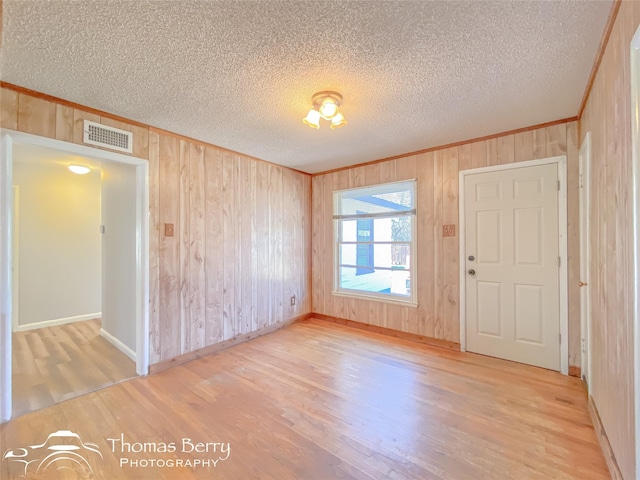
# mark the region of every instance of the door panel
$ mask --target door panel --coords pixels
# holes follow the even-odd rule
[[[476,241],[477,251],[476,255],[478,264],[501,264],[501,254],[502,250],[501,241],[501,228],[502,222],[500,210],[491,210],[489,211],[480,211],[476,213],[477,237]]]
[[[520,168],[465,176],[466,275],[467,350],[556,370],[560,369],[559,269],[558,265],[559,251],[557,173],[557,164]]]
[[[531,209],[518,209],[514,211],[515,223],[514,229],[515,243],[515,264],[520,266],[529,265],[534,265],[538,266],[542,264],[542,236],[543,232],[542,223],[542,208],[533,208]]]
[[[542,309],[544,290],[542,285],[526,285],[516,284],[515,287],[515,335],[516,341],[520,341],[544,345],[543,307]]]
[[[489,282],[477,281],[478,317],[478,326],[477,331],[479,335],[485,335],[502,338],[502,327],[501,290],[502,284],[495,282]]]

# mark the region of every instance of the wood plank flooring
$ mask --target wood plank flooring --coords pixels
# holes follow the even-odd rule
[[[134,379],[15,419],[0,427],[0,440],[4,450],[44,443],[48,434],[60,430],[73,430],[85,442],[95,442],[103,457],[91,459],[95,479],[356,479],[513,480],[572,479],[589,480],[610,478],[587,411],[586,394],[579,380],[542,369],[477,355],[444,350],[312,319],[148,377]],[[5,458],[0,465],[0,478],[12,478],[18,465]],[[161,444],[175,447],[175,451],[161,452]],[[199,441],[203,452],[189,451]],[[216,466],[197,463],[216,459]]]
[[[136,375],[134,362],[105,339],[100,336],[101,323],[100,318],[86,321],[14,333],[13,338],[13,416],[24,414],[110,385],[131,378]]]

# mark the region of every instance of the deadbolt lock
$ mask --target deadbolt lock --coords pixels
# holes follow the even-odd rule
[[[474,261],[475,259],[476,258],[472,255],[471,254],[468,258],[469,261]]]

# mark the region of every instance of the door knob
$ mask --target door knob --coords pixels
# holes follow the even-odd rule
[[[474,261],[475,259],[476,258],[472,255],[471,254],[468,258],[469,261]]]
[[[469,275],[474,276],[476,273],[477,272],[473,269],[469,269],[468,271]]]
[[[579,287],[587,286],[588,284],[584,282],[580,281],[579,282]]]

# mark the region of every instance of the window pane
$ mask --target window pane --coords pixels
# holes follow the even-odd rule
[[[373,237],[375,242],[386,242],[390,241],[403,242],[411,242],[412,238],[412,221],[410,216],[403,216],[402,217],[374,219],[373,224]]]
[[[356,237],[358,242],[373,242],[373,219],[363,219],[361,220],[356,220]]]
[[[356,242],[356,220],[342,220],[342,236],[341,241]]]
[[[404,217],[392,218],[390,223],[391,237],[393,241],[411,242],[412,238],[411,231],[411,217]]]
[[[351,267],[340,267],[340,288],[354,290],[371,293],[384,293],[406,297],[410,297],[410,272],[407,270],[372,270],[367,273],[362,274],[358,274],[359,268]]]
[[[340,245],[340,264],[356,265],[357,249],[357,245],[353,244],[349,244],[345,245]]]
[[[374,247],[374,267],[383,267],[390,268],[392,265],[392,259],[391,252],[392,244],[376,244]]]
[[[374,220],[374,241],[379,242],[390,241],[392,240],[391,231],[391,218],[379,218]]]
[[[410,255],[411,251],[410,244],[393,244],[391,250],[392,262],[394,266],[401,266],[406,269],[410,269]]]
[[[338,207],[336,213],[340,215],[346,215],[397,212],[405,212],[414,208],[414,196],[413,192],[414,182],[400,182],[398,183],[380,185],[341,192],[338,195]]]

